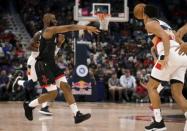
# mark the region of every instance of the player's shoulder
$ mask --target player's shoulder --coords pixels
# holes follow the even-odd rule
[[[158,21],[154,20],[153,20],[151,21],[150,21],[145,24],[145,28],[148,32],[151,31],[151,32],[157,28],[161,27],[160,26],[160,23]]]

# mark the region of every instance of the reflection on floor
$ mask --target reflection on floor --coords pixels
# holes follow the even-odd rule
[[[78,103],[79,108],[83,112],[90,112],[92,115],[91,119],[75,126],[73,116],[69,108],[66,103],[58,102],[53,103],[50,109],[53,113],[53,116],[43,116],[38,113],[39,107],[34,111],[34,121],[29,121],[25,118],[23,113],[22,102],[0,102],[0,131],[144,131],[144,126],[150,123],[152,112],[148,108],[148,104],[126,104],[104,103]],[[184,117],[182,113],[175,104],[164,104],[162,107],[162,113],[163,113],[167,128],[168,131],[182,131],[184,126],[185,121]]]

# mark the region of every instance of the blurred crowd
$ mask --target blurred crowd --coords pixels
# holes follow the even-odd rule
[[[22,46],[21,42],[17,39],[15,35],[9,28],[8,22],[6,16],[5,17],[6,12],[4,8],[7,7],[2,4],[0,7],[0,51],[0,100],[23,100],[23,89],[20,87],[13,89],[12,86],[12,79],[14,74],[19,73],[20,73],[20,75],[24,76],[25,72],[23,71],[26,69],[25,64],[26,60],[25,51]]]
[[[132,10],[137,0],[129,0],[130,16],[129,22],[125,23],[109,23],[109,32],[102,32],[98,36],[87,34],[81,39],[91,41],[92,44],[89,45],[90,57],[87,61],[88,62],[89,70],[94,76],[96,81],[102,82],[105,89],[105,100],[117,101],[121,102],[123,101],[146,102],[150,101],[147,96],[146,85],[149,78],[151,70],[154,64],[153,58],[150,53],[151,42],[146,34],[141,21],[137,21],[132,15]],[[15,4],[20,14],[22,20],[31,36],[37,31],[42,29],[42,18],[44,13],[51,12],[55,14],[60,25],[76,23],[73,19],[73,10],[74,0],[34,0],[30,1],[24,0],[17,0]],[[0,17],[0,62],[2,66],[0,66],[0,99],[2,101],[1,94],[6,94],[5,92],[12,92],[12,88],[7,86],[11,78],[14,71],[20,69],[23,77],[25,77],[26,64],[26,60],[22,46],[11,31],[7,31],[6,28],[1,29],[1,25],[2,17]],[[180,0],[176,1],[172,0],[168,0],[164,1],[160,0],[142,0],[142,2],[156,4],[162,9],[162,13],[175,29],[181,26],[185,22],[187,14],[180,8],[185,8],[184,3],[187,3],[185,0]],[[61,68],[65,68],[67,77],[71,77],[74,68],[73,61],[73,43],[76,33],[65,33],[66,39],[65,44],[58,54],[57,63]],[[169,84],[164,84],[166,85],[163,101],[168,102],[170,99],[170,93],[168,92]],[[118,7],[116,0],[109,0],[111,2],[115,2],[114,6]],[[86,4],[94,1],[88,0],[84,3]],[[11,101],[9,93],[7,93],[7,97]],[[99,25],[96,23],[92,23],[89,25]],[[101,0],[105,2],[107,0]],[[119,2],[123,0],[117,0]],[[3,27],[7,27],[4,24]]]

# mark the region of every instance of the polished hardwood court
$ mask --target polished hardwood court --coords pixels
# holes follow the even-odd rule
[[[152,112],[148,109],[149,104],[129,104],[125,103],[121,104],[113,103],[77,103],[81,112],[88,112],[92,114],[92,118],[80,124],[76,125],[75,126],[73,116],[69,108],[66,103],[60,102],[56,102],[52,103],[50,109],[53,113],[53,116],[44,116],[38,113],[40,107],[37,107],[34,111],[34,121],[28,121],[24,115],[24,111],[22,106],[22,102],[0,102],[0,131],[144,131],[144,126],[150,123]],[[162,111],[166,124],[168,131],[182,131],[184,126],[185,120],[182,112],[178,108],[175,104],[162,104]]]

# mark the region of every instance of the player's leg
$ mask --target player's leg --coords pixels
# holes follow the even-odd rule
[[[40,113],[43,115],[52,115],[52,111],[51,113],[49,110],[48,102],[44,102],[43,104],[42,102],[42,107],[39,112]],[[47,93],[47,91],[44,87],[42,90],[42,94]]]
[[[163,89],[164,88],[161,83],[160,83],[157,89],[158,94],[160,94],[160,93]],[[153,108],[151,103],[149,107],[153,112]]]
[[[147,82],[147,87],[148,93],[153,109],[153,113],[154,117],[153,121],[150,125],[145,127],[145,129],[146,131],[159,130],[166,130],[166,128],[164,122],[162,118],[160,107],[161,103],[159,94],[157,90],[158,87],[160,83],[160,81],[168,81],[170,79],[170,75],[173,70],[176,70],[171,67],[172,66],[167,66],[167,68],[160,69],[159,63],[156,63],[152,70],[151,75],[151,76],[148,83]]]
[[[173,76],[172,74],[172,79],[170,80],[171,86],[171,91],[173,99],[174,99],[179,106],[180,108],[184,113],[185,118],[187,119],[187,101],[183,95],[182,92],[184,86],[183,82],[184,84],[184,80],[186,69],[185,67],[182,67],[178,69],[174,74]]]
[[[77,124],[90,118],[91,116],[91,114],[90,113],[82,114],[79,110],[76,103],[73,95],[72,92],[70,85],[66,82],[62,80],[60,83],[60,89],[63,90],[64,96],[71,109],[71,110],[74,115],[75,124]],[[64,77],[63,79],[65,79]]]
[[[182,111],[184,112],[186,117],[187,117],[187,101],[183,95],[182,93],[183,87],[184,86],[183,83],[177,80],[171,80],[172,84],[171,85],[171,90],[172,96],[176,102],[179,106]]]
[[[149,96],[153,109],[154,119],[152,123],[148,126],[145,127],[145,131],[160,130],[160,131],[165,130],[166,130],[166,128],[164,122],[162,118],[160,107],[161,103],[160,101],[160,97],[158,92],[157,89],[160,83],[160,81],[154,78],[150,78],[150,79],[147,85],[147,88]]]
[[[48,64],[44,63],[40,61],[36,63],[35,68],[36,66],[36,71],[38,78],[39,81],[41,86],[46,88],[47,89],[47,93],[41,95],[41,96],[30,102],[26,102],[24,103],[25,115],[26,116],[28,120],[33,120],[33,116],[32,111],[34,108],[40,104],[45,103],[43,102],[51,101],[55,99],[57,95],[57,89],[56,85],[52,84],[55,83],[55,78],[52,72],[51,71],[50,66],[49,68]]]
[[[76,103],[74,96],[73,96],[71,88],[67,81],[67,80],[63,73],[64,73],[64,71],[60,69],[59,68],[59,67],[54,65],[53,68],[53,70],[56,74],[55,73],[56,77],[56,83],[57,87],[59,87],[63,92],[65,99],[69,105],[72,112],[74,116],[75,124],[79,123],[88,119],[91,117],[91,114],[87,113],[88,114],[82,114],[79,110]]]
[[[24,105],[25,115],[28,120],[33,120],[33,112],[32,112],[35,107],[45,102],[54,100],[56,98],[57,94],[57,89],[56,85],[51,85],[53,84],[49,85],[50,86],[46,87],[48,89],[48,93],[45,93],[40,96],[32,101],[30,102],[24,102]]]

